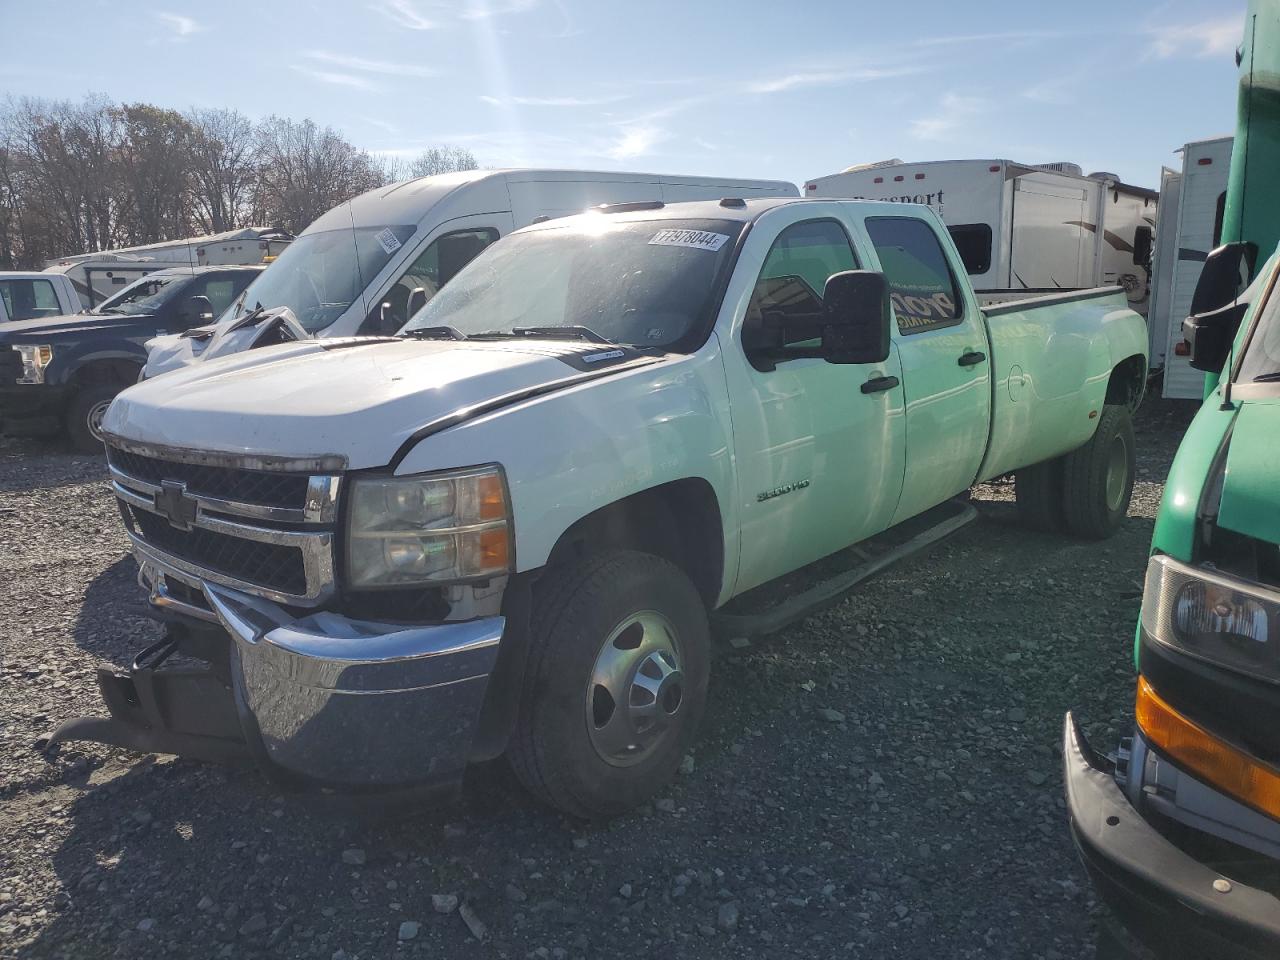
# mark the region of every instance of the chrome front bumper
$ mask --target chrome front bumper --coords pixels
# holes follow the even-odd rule
[[[311,612],[297,618],[276,603],[208,582],[198,583],[208,608],[170,595],[163,578],[174,573],[144,566],[142,577],[158,607],[217,621],[229,635],[226,663],[203,672],[163,667],[163,661],[181,648],[159,644],[140,655],[130,672],[99,671],[99,683],[112,719],[70,720],[46,739],[48,744],[77,739],[110,743],[141,751],[174,753],[224,761],[233,746],[278,779],[318,786],[357,790],[444,785],[460,781],[505,625],[502,616],[420,627],[356,620],[327,612]],[[237,716],[239,730],[228,730],[227,716]]]

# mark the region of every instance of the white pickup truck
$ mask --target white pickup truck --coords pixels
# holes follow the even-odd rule
[[[81,309],[80,299],[69,279],[61,275],[36,272],[0,271],[0,322],[36,319],[79,313]]]
[[[176,627],[126,673],[99,676],[112,718],[69,720],[49,740],[94,739],[144,750],[254,759],[270,774],[315,785],[360,788],[457,783],[467,762],[505,753],[531,792],[575,816],[610,816],[662,787],[688,749],[707,694],[711,613],[745,592],[923,513],[983,480],[1018,470],[1018,501],[1032,522],[1101,538],[1123,519],[1134,479],[1131,415],[1145,388],[1147,334],[1118,287],[980,308],[943,224],[921,205],[832,200],[726,199],[718,202],[647,203],[530,226],[490,246],[393,337],[314,340],[254,350],[180,370],[121,392],[104,420],[111,477],[154,609]],[[210,662],[206,672],[164,666],[175,651]]]

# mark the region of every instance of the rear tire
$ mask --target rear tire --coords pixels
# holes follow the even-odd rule
[[[1103,409],[1096,431],[1090,441],[1065,457],[1063,469],[1064,514],[1068,532],[1086,539],[1104,539],[1113,535],[1124,521],[1130,503],[1135,475],[1135,438],[1129,408],[1119,405],[1107,405]]]
[[[612,817],[648,799],[671,779],[694,736],[705,703],[709,666],[709,640],[706,610],[695,587],[677,566],[661,558],[633,551],[613,550],[552,570],[536,587],[529,651],[519,716],[507,755],[516,775],[534,796],[563,812],[585,819]]]
[[[1052,533],[1061,532],[1065,525],[1063,505],[1063,458],[1051,460],[1020,469],[1015,473],[1015,495],[1019,518],[1024,525],[1032,529]]]
[[[104,452],[104,443],[98,431],[107,408],[112,400],[124,387],[114,384],[93,383],[82,386],[75,394],[69,404],[65,417],[65,430],[71,445],[78,453],[97,454]]]

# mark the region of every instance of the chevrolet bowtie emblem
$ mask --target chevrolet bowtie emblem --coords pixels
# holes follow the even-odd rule
[[[189,530],[197,514],[197,501],[187,495],[185,483],[165,480],[161,484],[161,489],[154,493],[154,504],[156,512],[167,519],[171,526],[181,530]]]

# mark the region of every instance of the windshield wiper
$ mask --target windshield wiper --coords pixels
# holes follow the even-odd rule
[[[407,329],[399,332],[398,336],[417,339],[439,339],[466,340],[467,336],[452,326],[444,325],[438,325]]]
[[[562,326],[546,326],[516,327],[509,331],[489,331],[479,334],[474,334],[472,338],[533,338],[556,339],[582,339],[601,344],[614,344],[615,342],[582,325],[564,325]]]
[[[266,312],[259,301],[252,311],[234,322],[228,327],[226,332],[229,333],[251,325],[259,321],[264,317]]]
[[[1280,371],[1273,371],[1257,375],[1252,378],[1251,382],[1271,382],[1280,381]]]

